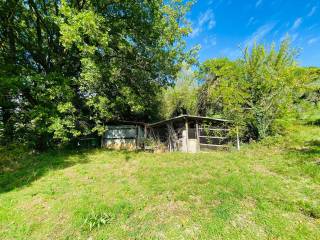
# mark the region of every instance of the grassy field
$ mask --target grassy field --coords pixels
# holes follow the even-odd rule
[[[242,151],[218,152],[194,154],[172,153],[159,154],[94,150],[79,152],[53,152],[37,155],[26,154],[22,149],[0,149],[0,239],[168,239],[320,239],[320,126],[297,125],[291,127],[286,135],[268,139],[261,143],[243,147]]]

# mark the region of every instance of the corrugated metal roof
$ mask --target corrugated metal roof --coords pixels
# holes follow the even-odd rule
[[[182,115],[180,116],[179,116],[165,120],[157,122],[150,124],[146,125],[149,127],[152,127],[164,124],[168,122],[171,122],[183,119],[203,120],[204,120],[220,122],[229,122],[231,123],[233,121],[224,119],[217,118],[205,117],[201,116],[187,115]]]

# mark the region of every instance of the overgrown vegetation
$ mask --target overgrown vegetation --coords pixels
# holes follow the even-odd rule
[[[55,0],[45,1],[36,0],[22,1],[0,1],[0,145],[23,144],[33,149],[43,150],[75,141],[81,137],[96,137],[102,135],[108,122],[119,120],[132,120],[149,122],[182,114],[196,114],[221,117],[233,120],[240,128],[243,140],[258,140],[281,132],[281,124],[288,116],[316,105],[319,101],[319,68],[300,68],[296,62],[297,51],[291,48],[288,40],[283,41],[279,48],[274,45],[269,48],[262,45],[256,45],[251,49],[244,49],[243,58],[233,61],[226,59],[210,59],[200,65],[199,69],[194,71],[197,47],[186,51],[184,38],[192,31],[185,17],[193,2],[176,0],[168,1],[161,0],[143,1],[59,1]]]
[[[219,152],[194,154],[178,153],[168,153],[156,154],[137,152],[94,150],[79,152],[52,152],[35,155],[21,149],[0,150],[0,238],[4,240],[27,239],[178,239],[299,239],[316,240],[320,238],[320,158],[320,126],[301,124],[286,126],[286,136],[268,137],[259,143],[242,146],[242,151]]]
[[[105,125],[108,120],[125,119],[149,121],[157,118],[159,105],[157,94],[165,86],[172,82],[183,61],[193,62],[193,51],[185,52],[183,37],[191,31],[184,16],[191,4],[181,0],[165,1],[160,0],[144,1],[106,1],[84,0],[74,1],[58,0],[42,1],[38,0],[20,1],[0,1],[0,115],[1,143],[19,142],[29,144],[32,148],[45,149],[58,143],[63,143],[79,136],[95,134],[100,136],[105,129]]]
[[[279,47],[259,45],[244,49],[242,58],[232,61],[226,58],[210,59],[199,65],[195,61],[197,48],[186,51],[185,38],[191,31],[186,15],[193,1],[169,0],[30,0],[26,1],[2,0],[0,4],[0,239],[254,239],[320,239],[320,104],[320,69],[315,67],[300,67],[296,61],[297,51],[292,49],[288,40],[283,41]],[[97,144],[96,137],[103,134],[109,121],[125,120],[149,122],[162,118],[174,117],[182,114],[195,114],[231,119],[240,130],[243,141],[260,140],[242,147],[241,152],[231,150],[196,154],[135,152],[98,150],[76,150],[55,147],[64,146],[84,136],[92,140],[91,145]],[[157,145],[158,152],[164,151],[160,142],[145,139],[146,146]]]
[[[190,66],[184,64],[178,75],[174,86],[164,89],[160,97],[164,97],[161,100],[162,106],[161,113],[164,118],[169,118],[185,114],[196,115],[198,111],[197,110],[197,101],[198,85],[196,81],[196,76],[194,72],[190,68]]]
[[[290,48],[290,40],[284,40],[278,48],[273,44],[269,49],[263,45],[255,45],[250,49],[246,48],[243,53],[243,58],[233,61],[224,58],[220,59],[210,59],[201,64],[198,74],[192,72],[187,75],[181,75],[176,86],[164,92],[165,105],[172,107],[166,113],[181,113],[181,108],[186,113],[220,117],[233,120],[241,130],[243,140],[260,140],[274,134],[282,132],[283,123],[289,118],[296,117],[299,112],[318,107],[319,101],[319,87],[320,71],[316,68],[304,68],[297,66],[296,60],[297,50]]]

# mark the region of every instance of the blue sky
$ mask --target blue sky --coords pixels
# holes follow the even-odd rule
[[[241,55],[240,49],[247,45],[252,46],[254,42],[263,43],[269,46],[273,42],[278,43],[288,35],[291,37],[293,46],[300,49],[300,54],[298,58],[299,65],[308,66],[320,66],[320,0],[206,0],[198,0],[193,6],[187,17],[192,24],[193,32],[187,39],[188,47],[200,44],[202,47],[199,53],[199,59],[201,63],[208,58],[227,57],[234,59]]]

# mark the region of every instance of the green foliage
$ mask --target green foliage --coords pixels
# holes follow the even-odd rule
[[[185,15],[192,3],[177,0],[167,1],[160,0],[144,1],[61,1],[53,0],[47,1],[33,0],[25,1],[0,1],[0,80],[0,130],[1,143],[19,141],[43,149],[54,143],[64,143],[80,135],[103,134],[107,121],[121,119],[148,121],[158,117],[159,102],[157,95],[161,88],[170,84],[175,77],[183,62],[193,62],[195,51],[185,52],[185,43],[183,38],[191,31]]]
[[[233,62],[225,58],[221,59],[216,59],[208,60],[203,63],[200,68],[199,75],[203,80],[203,84],[202,84],[198,94],[198,103],[199,113],[202,115],[211,115],[220,116],[225,114],[232,110],[232,109],[224,111],[225,108],[231,108],[238,109],[242,103],[239,101],[242,99],[239,95],[238,87],[234,85],[238,83],[240,84],[239,79],[241,69],[238,62]],[[223,117],[229,117],[228,115]],[[225,102],[228,101],[228,104]]]
[[[190,68],[190,66],[184,65],[178,74],[177,79],[174,86],[168,88],[164,90],[161,95],[162,107],[162,116],[165,118],[169,118],[184,114],[197,115],[197,95],[198,87],[196,81],[194,72]]]
[[[201,81],[197,81],[194,73],[186,67],[195,63],[197,48],[186,52],[184,38],[192,30],[185,16],[193,3],[179,0],[121,1],[76,1],[58,0],[42,1],[38,0],[20,1],[0,1],[0,144],[16,142],[23,143],[35,148],[44,149],[56,144],[64,144],[77,137],[91,135],[103,135],[108,121],[122,119],[149,122],[162,117],[169,117],[185,113],[192,114],[213,115],[233,119],[242,129],[247,138],[259,139],[276,132],[278,128],[277,122],[289,113],[293,103],[317,105],[319,101],[319,68],[298,68],[294,62],[296,51],[290,48],[288,41],[284,41],[278,50],[273,46],[268,51],[263,45],[254,46],[252,50],[245,49],[243,59],[233,62],[226,59],[207,60],[201,67],[200,72]]]
[[[318,68],[310,67],[312,68],[303,68],[299,69],[300,71],[300,75],[304,76],[307,78],[304,82],[304,89],[303,94],[300,95],[300,98],[315,105],[319,105],[320,99],[320,69]]]
[[[87,216],[84,222],[84,225],[89,228],[89,231],[91,231],[96,228],[100,228],[102,226],[110,223],[112,219],[112,216],[107,213],[96,213],[92,212],[89,216]]]
[[[95,203],[93,203],[94,206],[87,207],[87,203],[75,213],[75,225],[81,225],[81,227],[84,231],[88,231],[90,232],[96,229],[98,229],[110,224],[111,224],[121,218],[128,219],[134,210],[132,205],[128,202],[124,201],[118,201],[113,207],[109,207],[98,199],[95,199]]]
[[[304,79],[297,72],[295,62],[296,51],[290,48],[288,40],[283,41],[278,50],[273,44],[268,51],[263,45],[256,45],[250,50],[245,48],[243,59],[233,62],[226,59],[209,60],[203,64],[200,72],[204,78],[205,82],[200,92],[200,103],[202,111],[205,111],[210,114],[219,114],[227,118],[234,120],[237,125],[242,126],[243,133],[247,139],[262,139],[269,135],[279,131],[278,126],[278,120],[289,114],[293,107],[293,103],[298,97],[304,83]]]

